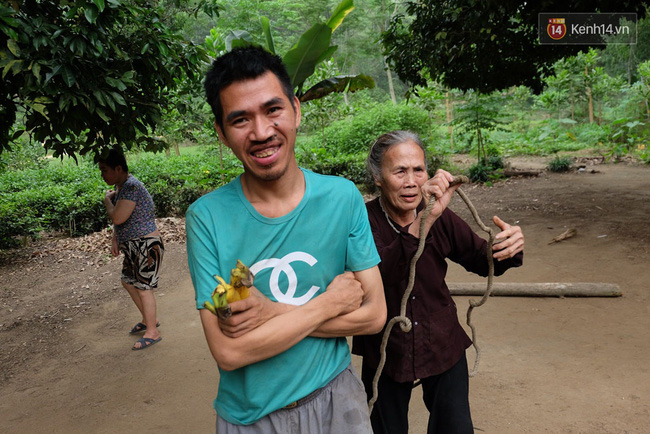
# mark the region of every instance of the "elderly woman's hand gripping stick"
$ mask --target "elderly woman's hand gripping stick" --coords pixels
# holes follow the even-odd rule
[[[446,171],[439,169],[434,176],[426,181],[421,187],[421,191],[424,201],[428,204],[432,194],[436,199],[434,205],[429,215],[423,216],[421,212],[413,223],[409,228],[409,233],[418,238],[419,238],[420,224],[422,218],[425,218],[425,229],[427,234],[434,223],[448,206],[455,191],[459,188],[460,184],[450,185],[454,180],[453,175]]]

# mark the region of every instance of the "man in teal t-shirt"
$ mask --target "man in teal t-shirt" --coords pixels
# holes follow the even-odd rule
[[[300,122],[300,103],[294,95],[288,75],[279,58],[260,49],[250,47],[231,51],[216,60],[206,78],[206,95],[216,117],[215,125],[220,138],[244,165],[244,173],[227,185],[197,200],[188,210],[186,219],[188,260],[206,340],[220,370],[220,386],[215,402],[218,432],[370,432],[366,397],[358,377],[350,368],[350,355],[344,336],[375,333],[381,330],[386,318],[386,309],[376,251],[362,198],[353,183],[341,178],[319,175],[298,167],[294,153],[296,132]],[[216,285],[214,275],[228,277],[238,258],[247,264],[255,275],[255,285],[247,299],[231,303],[233,316],[224,322],[202,307]]]

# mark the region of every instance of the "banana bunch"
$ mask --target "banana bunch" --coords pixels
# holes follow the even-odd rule
[[[249,288],[253,285],[254,275],[245,264],[238,259],[236,267],[231,270],[230,283],[228,283],[220,276],[216,275],[214,276],[218,283],[211,296],[212,302],[208,301],[204,302],[204,307],[217,316],[222,319],[228,319],[232,314],[229,303],[247,298],[251,292]]]

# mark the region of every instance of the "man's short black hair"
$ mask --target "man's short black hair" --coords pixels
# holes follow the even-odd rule
[[[128,173],[128,167],[125,156],[120,148],[111,148],[105,156],[102,154],[97,162],[103,163],[112,169],[114,169],[118,166],[122,167],[123,171]]]
[[[234,49],[216,59],[207,74],[204,84],[207,100],[211,107],[218,124],[223,132],[223,109],[220,99],[220,91],[235,82],[244,80],[257,78],[269,71],[277,77],[281,84],[287,97],[295,111],[293,86],[285,66],[280,57],[269,52],[258,46],[249,46]]]

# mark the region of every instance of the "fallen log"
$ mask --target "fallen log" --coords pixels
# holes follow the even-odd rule
[[[620,297],[622,292],[618,285],[609,283],[591,283],[587,282],[565,283],[550,283],[493,283],[492,296],[548,297]],[[486,283],[447,283],[452,295],[482,296],[486,290]]]

